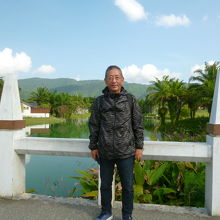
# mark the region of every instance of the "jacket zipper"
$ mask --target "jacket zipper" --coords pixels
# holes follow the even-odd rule
[[[115,151],[115,129],[116,115],[116,103],[114,98],[114,120],[113,133],[113,154]]]

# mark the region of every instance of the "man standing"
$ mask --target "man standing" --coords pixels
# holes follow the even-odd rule
[[[111,205],[112,195],[112,183],[115,163],[117,167],[121,181],[122,187],[122,220],[132,220],[133,200],[133,175],[134,159],[141,160],[143,149],[143,125],[142,114],[134,96],[128,93],[123,87],[124,78],[121,69],[117,66],[109,66],[105,73],[105,81],[106,87],[103,91],[103,95],[100,96],[95,100],[91,116],[89,120],[90,137],[90,142],[89,147],[91,151],[92,158],[99,161],[100,165],[101,187],[101,202],[102,208],[101,213],[95,220],[112,220],[112,209]]]

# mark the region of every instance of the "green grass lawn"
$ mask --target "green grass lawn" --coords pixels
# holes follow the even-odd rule
[[[28,117],[24,117],[24,119],[26,122],[26,126],[35,125],[46,124],[61,123],[66,121],[66,119],[62,118],[51,117],[47,118],[36,118]],[[84,118],[88,118],[90,115],[90,113],[86,113],[88,114],[77,114],[72,116],[71,119]]]
[[[89,118],[90,117],[90,113],[87,113],[83,114],[75,114],[71,116],[71,119],[84,118]]]
[[[45,118],[39,118],[25,117],[24,119],[26,122],[26,126],[35,125],[45,124],[49,124],[58,123],[65,122],[65,119],[53,117]]]
[[[196,113],[196,118],[199,117],[209,117],[208,111],[206,109],[204,110],[198,110]]]

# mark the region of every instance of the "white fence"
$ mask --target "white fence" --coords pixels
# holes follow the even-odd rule
[[[13,196],[17,196],[25,192],[25,155],[28,154],[54,155],[65,156],[73,156],[90,157],[90,152],[88,148],[88,139],[76,139],[54,138],[43,138],[25,137],[24,126],[25,126],[22,117],[19,94],[17,82],[15,75],[9,74],[4,77],[4,86],[0,106],[0,174],[1,178],[0,185],[0,197],[12,198]],[[209,125],[210,133],[207,137],[206,143],[182,142],[160,142],[144,141],[144,159],[149,160],[180,161],[206,162],[206,173],[205,206],[210,214],[213,215],[220,216],[220,135],[219,129],[220,121],[220,84],[219,73],[218,73],[213,101],[212,111]]]

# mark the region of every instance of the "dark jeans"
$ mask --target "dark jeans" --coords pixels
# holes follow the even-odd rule
[[[117,166],[122,186],[122,214],[125,218],[125,216],[130,216],[132,215],[133,205],[133,176],[134,160],[134,156],[128,158],[122,159],[107,160],[107,159],[100,158],[100,165],[101,187],[101,198],[102,212],[107,213],[112,213],[111,201],[112,199],[112,184],[114,169],[115,163]]]

